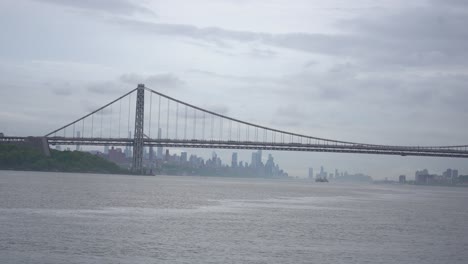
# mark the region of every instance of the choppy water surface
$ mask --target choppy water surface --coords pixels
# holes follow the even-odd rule
[[[270,181],[266,180],[193,177],[149,177],[0,171],[0,263],[413,263],[467,263],[468,255],[468,189],[436,187],[320,184],[296,181]]]

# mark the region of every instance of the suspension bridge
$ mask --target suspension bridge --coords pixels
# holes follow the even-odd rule
[[[144,147],[212,148],[221,149],[245,149],[290,151],[347,153],[443,157],[468,158],[468,145],[444,146],[398,146],[369,144],[328,139],[300,134],[267,127],[233,118],[225,115],[204,109],[176,99],[139,84],[136,88],[90,113],[46,134],[41,140],[51,145],[70,145],[81,146],[85,145],[104,146],[129,146],[133,148],[132,169],[134,173],[144,173],[143,158]],[[27,137],[0,137],[0,142],[17,142],[28,141]]]

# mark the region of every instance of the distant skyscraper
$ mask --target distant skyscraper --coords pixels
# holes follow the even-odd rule
[[[104,154],[109,154],[109,146],[105,145],[107,146],[104,146]]]
[[[180,161],[183,163],[187,162],[187,152],[181,152]]]
[[[252,168],[256,168],[257,166],[258,154],[257,152],[253,152],[251,155],[251,161],[250,165]]]
[[[399,183],[402,184],[406,183],[406,176],[404,175],[400,175],[399,178]]]
[[[269,153],[267,161],[265,165],[265,167],[267,175],[272,176],[273,176],[273,173],[275,165],[273,156],[270,154]]]
[[[150,146],[149,149],[149,158],[150,162],[153,162],[154,160],[154,153],[153,146]]]
[[[163,147],[159,146],[158,146],[156,150],[157,154],[156,152],[157,158],[162,159],[163,157]],[[158,128],[158,134],[157,139],[161,139],[161,128]]]
[[[237,152],[233,152],[232,155],[231,167],[233,167],[233,168],[238,166],[238,156]]]
[[[170,154],[169,149],[166,149],[165,158],[164,159],[166,162],[170,160]]]
[[[308,173],[308,178],[310,179],[314,178],[313,169],[314,168],[309,168]]]

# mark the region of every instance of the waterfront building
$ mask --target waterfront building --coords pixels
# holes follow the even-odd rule
[[[406,183],[406,176],[404,175],[400,175],[399,178],[399,183],[402,184]]]
[[[233,152],[232,155],[231,163],[231,167],[236,168],[234,167],[238,167],[238,156],[237,152]]]

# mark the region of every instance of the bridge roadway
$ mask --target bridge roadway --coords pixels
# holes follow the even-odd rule
[[[458,158],[468,158],[468,145],[454,146],[398,146],[345,143],[325,144],[264,142],[242,141],[196,140],[154,139],[144,138],[144,146],[163,147],[196,148],[229,149],[262,150],[292,151],[313,152],[355,153],[362,154],[376,154],[389,155],[412,156],[453,157]],[[79,145],[108,146],[133,146],[133,139],[125,138],[89,138],[47,137],[49,145]],[[0,138],[0,142],[10,142],[26,140],[26,137],[6,137]]]

